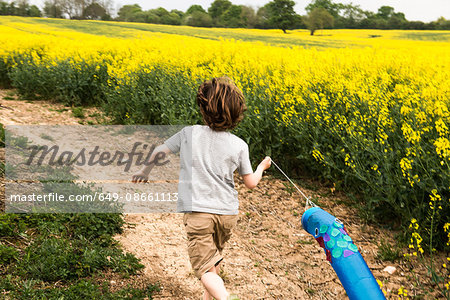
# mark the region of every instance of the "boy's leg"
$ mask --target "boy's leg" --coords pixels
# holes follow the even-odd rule
[[[208,292],[205,287],[204,289],[203,300],[213,300],[213,298]]]
[[[220,272],[220,262],[222,261],[220,261],[216,264],[215,269],[216,274],[218,274],[219,276]]]
[[[216,267],[214,262],[220,261],[222,257],[215,244],[213,236],[215,235],[214,225],[215,221],[215,217],[213,214],[203,213],[191,213],[185,215],[183,219],[188,239],[188,252],[195,275],[200,279],[206,290],[204,294],[204,299],[207,300],[212,299],[209,297],[214,297],[219,300],[222,299],[226,299],[227,294],[223,281],[218,275],[215,268]]]
[[[205,287],[204,295],[203,296],[203,300],[213,300],[213,298],[208,292]],[[214,272],[219,275],[220,273],[220,264],[221,260],[214,266],[215,270]],[[213,269],[212,267],[210,271],[214,270]]]
[[[204,294],[204,297],[209,295],[211,298],[211,296],[218,300],[222,300],[222,299],[226,300],[229,295],[229,294],[226,289],[223,281],[218,274],[216,270],[217,269],[219,265],[215,266],[213,266],[210,270],[201,277],[201,281],[205,288],[208,295]]]
[[[208,272],[202,276],[202,282],[207,290],[208,290],[210,295],[212,295],[217,299],[227,299],[230,294],[226,290],[222,278],[219,276],[220,272],[220,267],[221,259]],[[231,237],[231,231],[236,225],[238,217],[237,215],[218,215],[218,221],[216,224],[216,233],[214,236],[214,242],[220,254],[221,254],[225,244]],[[215,287],[223,287],[223,298],[219,298],[213,295],[213,291],[210,291],[204,281],[204,279],[214,283]],[[209,273],[208,277],[204,277]]]

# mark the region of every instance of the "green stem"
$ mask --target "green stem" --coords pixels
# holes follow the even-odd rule
[[[439,281],[440,280],[435,280],[438,276],[434,270],[433,263],[433,248],[432,244],[433,238],[433,233],[434,219],[436,211],[436,203],[433,203],[433,212],[431,220],[430,235],[430,268],[426,267],[426,264],[425,267],[427,268],[431,275],[431,279],[437,286],[442,295],[448,298],[447,292],[444,288],[440,286]],[[423,256],[421,256],[423,261],[425,261]]]
[[[414,270],[414,267],[411,260],[410,261],[410,272],[411,272],[414,279],[416,283],[416,287],[419,288],[421,285],[421,283],[417,275]]]
[[[430,235],[430,246],[429,244],[430,250],[430,262],[431,270],[434,270],[433,265],[433,248],[432,244],[433,238],[433,228],[434,218],[436,210],[435,203],[433,203],[433,212],[431,220]]]

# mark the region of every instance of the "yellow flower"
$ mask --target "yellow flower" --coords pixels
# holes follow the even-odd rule
[[[450,156],[450,142],[447,138],[443,137],[438,137],[434,143],[435,148],[436,146],[436,150],[437,154],[443,158],[446,158]]]
[[[406,177],[410,169],[411,171],[412,167],[412,163],[414,161],[405,157],[401,159],[400,164],[400,165],[403,175],[404,176]]]
[[[383,284],[380,280],[376,279],[377,282],[381,289],[383,286]]]
[[[312,153],[313,157],[318,161],[322,161],[324,158],[320,151],[316,149],[314,149]]]

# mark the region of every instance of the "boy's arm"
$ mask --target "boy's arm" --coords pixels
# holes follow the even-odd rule
[[[163,152],[166,156],[167,154],[172,151],[164,144],[160,144],[162,145],[157,146],[152,153],[149,160],[151,163],[142,167],[142,169],[135,173],[132,177],[132,182],[147,182],[148,180],[148,176],[151,170],[155,165],[155,158],[158,159],[157,155],[158,156],[162,155]]]
[[[260,181],[262,177],[263,171],[267,169],[271,166],[271,160],[269,156],[266,156],[264,160],[260,163],[254,173],[246,174],[247,175],[242,175],[243,180],[246,187],[251,189],[255,188]]]

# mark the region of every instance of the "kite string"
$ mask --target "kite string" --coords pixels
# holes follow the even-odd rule
[[[271,158],[271,163],[273,163],[276,168],[286,177],[289,181],[298,191],[306,200],[305,207],[305,212],[308,208],[308,206],[314,207],[318,206],[315,203],[310,200],[310,198],[305,195],[285,173]]]

